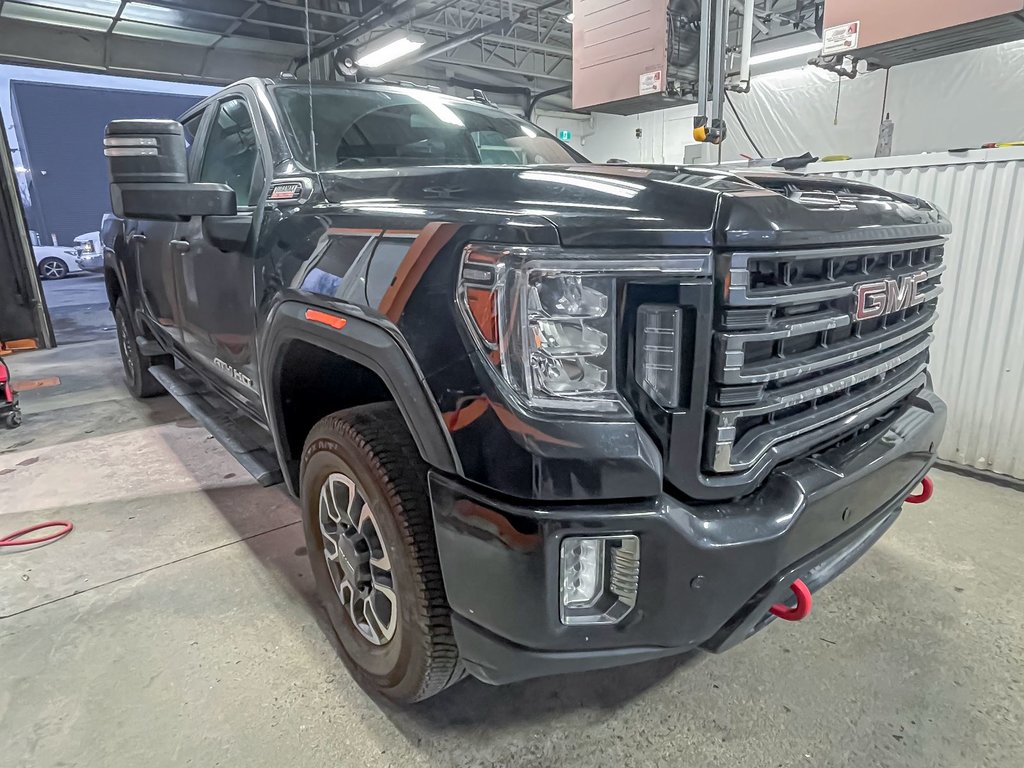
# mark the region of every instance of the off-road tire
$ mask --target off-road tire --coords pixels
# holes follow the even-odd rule
[[[301,459],[300,482],[304,532],[319,599],[323,602],[340,643],[343,659],[361,685],[403,705],[429,698],[460,679],[462,675],[439,563],[426,481],[427,469],[397,407],[391,403],[380,403],[337,412],[319,421],[308,435]],[[339,598],[324,553],[324,540],[320,525],[320,489],[330,476],[339,472],[354,480],[378,522],[380,537],[390,559],[399,617],[394,637],[383,645],[372,644],[357,630]]]
[[[173,358],[168,355],[149,357],[142,355],[138,348],[133,328],[124,298],[120,297],[115,304],[114,315],[125,383],[127,387],[135,397],[141,399],[153,397],[165,393],[165,389],[152,375],[149,370],[151,366],[160,365],[173,366]]]

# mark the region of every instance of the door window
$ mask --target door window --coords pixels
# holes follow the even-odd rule
[[[239,208],[251,206],[257,181],[262,186],[262,171],[256,134],[251,117],[243,99],[238,98],[222,102],[207,139],[199,182],[225,183],[235,191]]]
[[[190,157],[204,113],[205,112],[201,112],[183,123],[185,146],[186,144],[186,152]]]
[[[204,110],[182,123],[184,131],[184,138],[186,150],[186,156],[189,160],[188,164],[190,179],[194,176],[195,172],[192,160],[193,151],[196,145],[196,141],[205,111]]]

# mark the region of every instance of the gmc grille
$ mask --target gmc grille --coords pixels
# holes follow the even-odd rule
[[[717,274],[726,275],[716,316],[704,470],[721,474],[747,471],[765,461],[777,462],[803,452],[811,445],[823,447],[886,412],[923,385],[943,266],[944,239],[917,242],[776,252],[739,252],[723,255]]]

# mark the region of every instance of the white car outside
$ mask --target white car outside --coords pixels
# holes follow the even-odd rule
[[[82,271],[77,262],[77,250],[58,246],[33,246],[39,276],[45,280],[52,280],[61,279],[72,273]]]

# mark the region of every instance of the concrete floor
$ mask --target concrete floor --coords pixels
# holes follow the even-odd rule
[[[0,532],[52,517],[74,520],[76,532],[53,546],[0,555],[0,764],[7,766],[361,766],[740,766],[747,768],[786,766],[1024,766],[1024,493],[936,471],[937,497],[925,506],[909,508],[899,523],[858,565],[818,595],[811,618],[798,626],[779,623],[725,656],[693,656],[601,673],[567,676],[494,689],[470,680],[415,708],[402,711],[373,700],[354,684],[339,661],[316,606],[295,506],[280,490],[258,488],[214,441],[167,397],[139,404],[123,390],[109,316],[100,310],[102,281],[87,276],[46,287],[52,304],[60,305],[66,347],[8,358],[17,380],[59,375],[62,385],[25,394],[26,425],[0,435]]]

